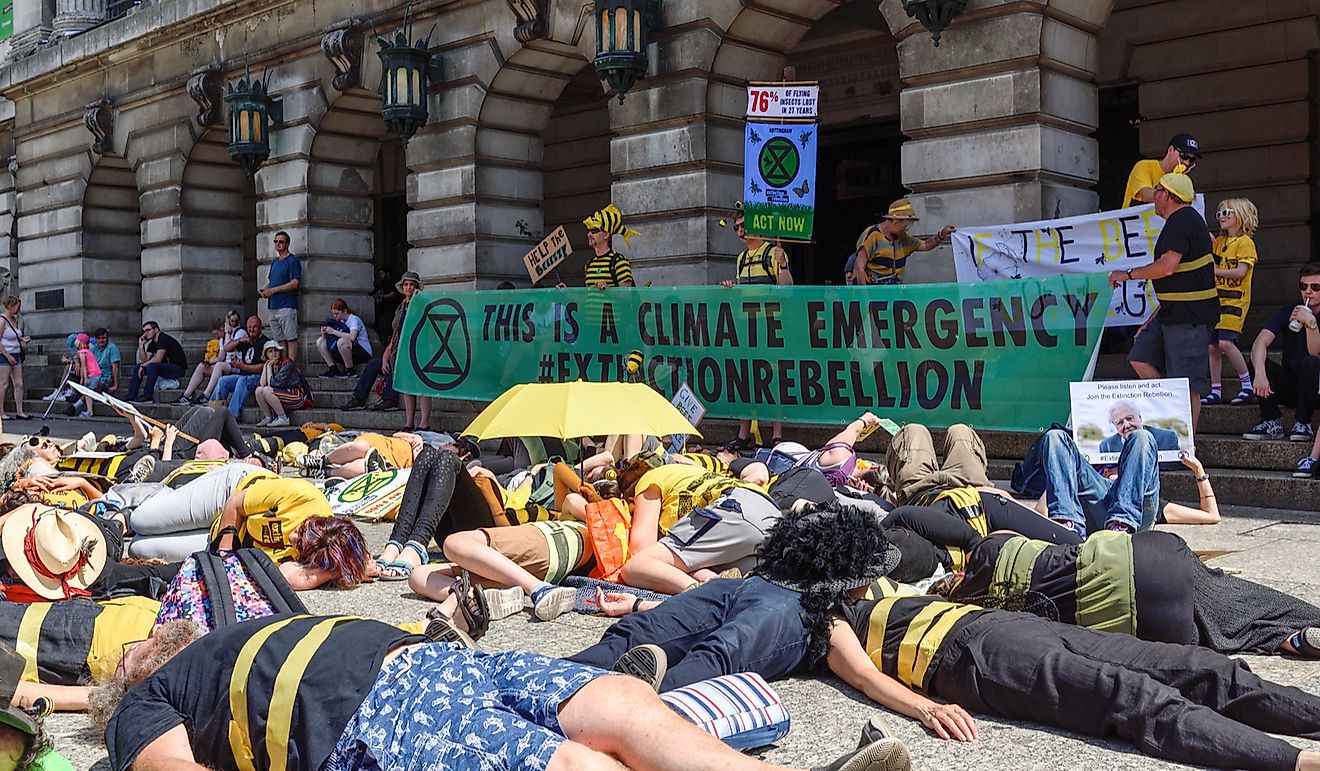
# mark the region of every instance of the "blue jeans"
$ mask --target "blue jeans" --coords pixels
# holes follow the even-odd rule
[[[235,418],[239,418],[242,406],[260,383],[260,373],[247,375],[241,374],[224,375],[219,380],[214,391],[211,395],[211,400],[222,400],[229,399],[228,409]]]
[[[1044,459],[1048,516],[1052,519],[1065,520],[1083,525],[1088,533],[1103,530],[1109,521],[1116,520],[1138,530],[1150,529],[1154,524],[1159,504],[1160,481],[1156,441],[1152,433],[1144,429],[1135,430],[1125,441],[1118,462],[1118,477],[1114,480],[1106,479],[1085,460],[1068,432],[1058,429],[1047,431]]]
[[[157,379],[162,377],[176,379],[182,377],[186,371],[184,367],[165,361],[155,363],[151,363],[142,368],[141,387],[141,397],[151,399],[154,392]],[[140,371],[139,367],[133,366],[129,386],[128,399],[133,400],[139,398]]]
[[[358,379],[353,395],[358,400],[365,403],[368,398],[377,378],[381,373],[383,361],[379,358],[372,358],[363,365],[362,372]],[[381,396],[383,400],[395,402],[399,402],[399,396],[392,386],[392,373],[385,375]]]
[[[660,688],[664,692],[714,677],[741,672],[755,672],[770,680],[786,676],[798,668],[807,652],[809,633],[798,593],[753,576],[744,580],[717,579],[664,601],[660,606],[624,617],[606,631],[600,642],[567,659],[608,670],[625,651],[640,644],[654,644],[664,649],[670,666]]]

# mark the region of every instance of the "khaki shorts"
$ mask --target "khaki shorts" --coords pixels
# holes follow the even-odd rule
[[[704,568],[718,571],[731,567],[736,567],[748,574],[757,564],[756,551],[764,542],[768,532],[783,514],[770,498],[756,491],[735,488],[705,508],[696,508],[672,526],[659,542],[673,552],[691,572]]]
[[[585,565],[593,555],[586,538],[587,530],[585,523],[573,521],[548,521],[505,527],[481,528],[490,546],[539,579],[555,584]]]
[[[269,309],[265,332],[270,339],[281,342],[294,340],[298,339],[298,328],[297,309],[291,308]]]

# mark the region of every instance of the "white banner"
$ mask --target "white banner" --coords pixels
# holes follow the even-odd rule
[[[957,281],[966,282],[1045,277],[1062,274],[1105,272],[1139,267],[1155,261],[1154,249],[1165,221],[1155,213],[1153,205],[1144,206],[1061,219],[985,227],[961,227],[952,235]],[[1127,281],[1114,291],[1105,326],[1125,326],[1143,323],[1157,306],[1153,289],[1148,280]],[[1204,216],[1204,197],[1198,194],[1193,205]]]
[[[784,84],[750,83],[748,87],[748,103],[746,117],[750,120],[808,120],[817,118],[819,113],[819,85],[813,82]]]

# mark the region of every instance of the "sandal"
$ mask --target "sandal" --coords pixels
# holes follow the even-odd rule
[[[1253,389],[1244,387],[1230,400],[1230,404],[1235,405],[1250,404],[1256,402],[1256,397]]]
[[[1203,405],[1211,405],[1220,404],[1223,400],[1222,393],[1213,391],[1212,392],[1200,398],[1200,403]]]
[[[400,581],[408,579],[414,567],[410,564],[401,560],[393,561],[385,561],[377,559],[376,562],[380,570],[377,580],[386,581]]]
[[[458,611],[467,627],[467,633],[474,640],[479,640],[488,631],[490,623],[490,608],[483,590],[472,583],[470,573],[464,568],[451,585],[450,592],[458,598]]]
[[[424,545],[414,540],[408,540],[400,549],[401,554],[408,550],[412,550],[418,557],[420,565],[427,565],[430,561],[430,554]]]

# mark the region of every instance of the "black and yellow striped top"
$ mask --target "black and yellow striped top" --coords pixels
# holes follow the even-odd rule
[[[1203,219],[1191,206],[1176,210],[1166,221],[1155,246],[1154,258],[1158,259],[1170,251],[1180,255],[1180,261],[1171,275],[1152,281],[1159,302],[1159,319],[1162,324],[1195,325],[1207,325],[1213,328],[1218,323],[1220,308],[1214,272],[1213,244]]]
[[[890,596],[877,600],[863,600],[855,604],[848,614],[853,629],[872,662],[882,673],[896,679],[912,688],[925,689],[943,651],[944,643],[971,620],[987,612],[978,606],[948,602],[930,595],[914,596]]]
[[[765,242],[755,249],[744,250],[737,258],[735,284],[777,284],[780,267],[773,252],[774,244],[770,242]]]
[[[631,266],[628,258],[613,250],[603,254],[594,256],[586,263],[584,279],[587,287],[595,288],[601,281],[605,283],[606,287],[621,287],[627,282],[634,282]]]
[[[143,640],[149,636],[160,609],[160,602],[142,597],[128,597],[117,599],[96,601],[80,598],[60,602],[24,603],[0,601],[0,640],[25,658],[25,668],[20,679],[26,682],[73,686],[111,679],[118,665],[126,643]]]

